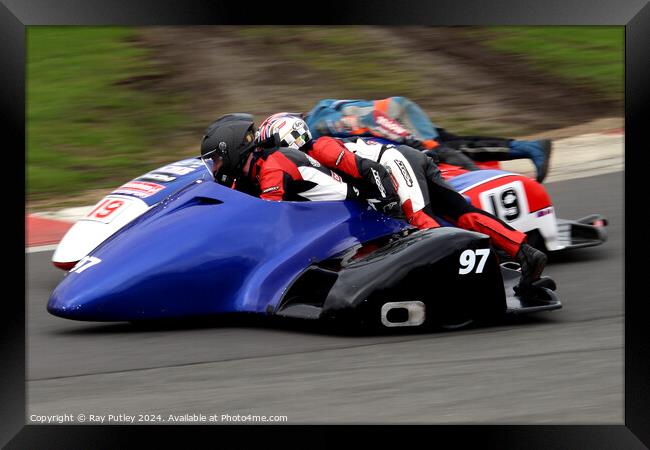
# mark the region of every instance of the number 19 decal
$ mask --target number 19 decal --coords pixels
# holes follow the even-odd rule
[[[113,198],[109,197],[104,199],[98,204],[96,205],[94,209],[87,214],[84,219],[98,221],[105,223],[110,223],[118,214],[129,206],[126,199]]]
[[[482,273],[490,251],[489,249],[478,249],[474,250],[468,249],[461,253],[459,262],[461,266],[458,273],[464,275],[469,273],[473,271],[476,265],[477,255],[481,257],[477,267],[475,273]]]
[[[517,192],[513,189],[506,189],[500,193],[499,198],[503,216],[506,221],[512,221],[518,218],[521,214]],[[499,210],[495,199],[496,195],[492,193],[489,197],[491,203],[494,211],[498,211]]]
[[[522,182],[517,180],[480,193],[479,198],[481,208],[488,212],[493,214],[505,221],[509,222],[513,222],[526,217],[529,212],[529,206],[525,188]]]

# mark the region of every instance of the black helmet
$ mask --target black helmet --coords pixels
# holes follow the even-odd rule
[[[240,173],[249,154],[255,147],[254,137],[256,132],[252,115],[240,113],[225,115],[216,120],[205,130],[201,145],[201,158],[208,169],[212,174],[217,182],[224,184],[231,184],[233,179]],[[213,172],[209,164],[209,160],[215,161],[221,159],[222,163],[217,173]]]

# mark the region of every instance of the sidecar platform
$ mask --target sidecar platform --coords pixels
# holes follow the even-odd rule
[[[544,277],[534,283],[532,289],[523,293],[519,293],[515,288],[519,281],[521,274],[518,263],[508,262],[501,264],[501,270],[504,282],[504,286],[506,294],[506,314],[525,314],[537,312],[553,310],[562,308],[562,304],[554,292],[556,285],[550,278]]]

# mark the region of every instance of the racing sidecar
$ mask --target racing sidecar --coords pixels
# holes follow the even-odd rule
[[[70,319],[93,321],[137,321],[202,316],[226,313],[247,313],[391,327],[439,325],[462,325],[473,319],[511,313],[526,313],[561,308],[553,281],[545,277],[527,292],[514,292],[520,273],[510,262],[501,264],[486,235],[450,227],[419,231],[404,222],[386,217],[361,202],[268,202],[224,187],[206,178],[205,173],[141,212],[142,205],[132,211],[140,213],[132,219],[122,218],[137,201],[144,202],[161,193],[155,182],[141,181],[115,192],[89,215],[96,224],[126,223],[92,249],[87,250],[52,293],[46,309],[54,315]],[[195,172],[178,169],[179,178]],[[194,169],[190,161],[176,166]]]
[[[484,170],[470,172],[455,166],[439,164],[443,176],[452,187],[462,194],[475,206],[495,215],[514,228],[526,233],[530,244],[546,253],[599,245],[607,240],[607,219],[597,213],[577,220],[560,219],[556,215],[552,200],[542,185],[522,175],[497,169],[499,163],[487,163]],[[75,223],[59,244],[52,258],[54,265],[64,270],[68,270],[110,236],[172,194],[198,180],[205,180],[207,175],[200,160],[196,158],[189,158],[163,166],[126,183],[99,201],[85,217]]]
[[[607,240],[607,219],[599,214],[594,214],[575,220],[557,218],[553,203],[545,188],[535,180],[522,175],[497,169],[487,169],[475,171],[468,171],[454,166],[439,164],[444,179],[458,192],[462,194],[475,206],[498,217],[512,227],[527,234],[529,244],[547,253],[561,252],[568,250],[599,245]]]

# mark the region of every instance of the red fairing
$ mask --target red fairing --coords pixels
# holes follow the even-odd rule
[[[529,206],[530,213],[552,206],[552,201],[545,188],[535,180],[523,176],[519,176],[524,185]]]
[[[467,172],[469,171],[458,166],[443,163],[439,163],[438,166],[444,179],[447,180]],[[498,161],[490,161],[488,162],[475,162],[476,166],[482,169],[501,170],[500,166]]]

